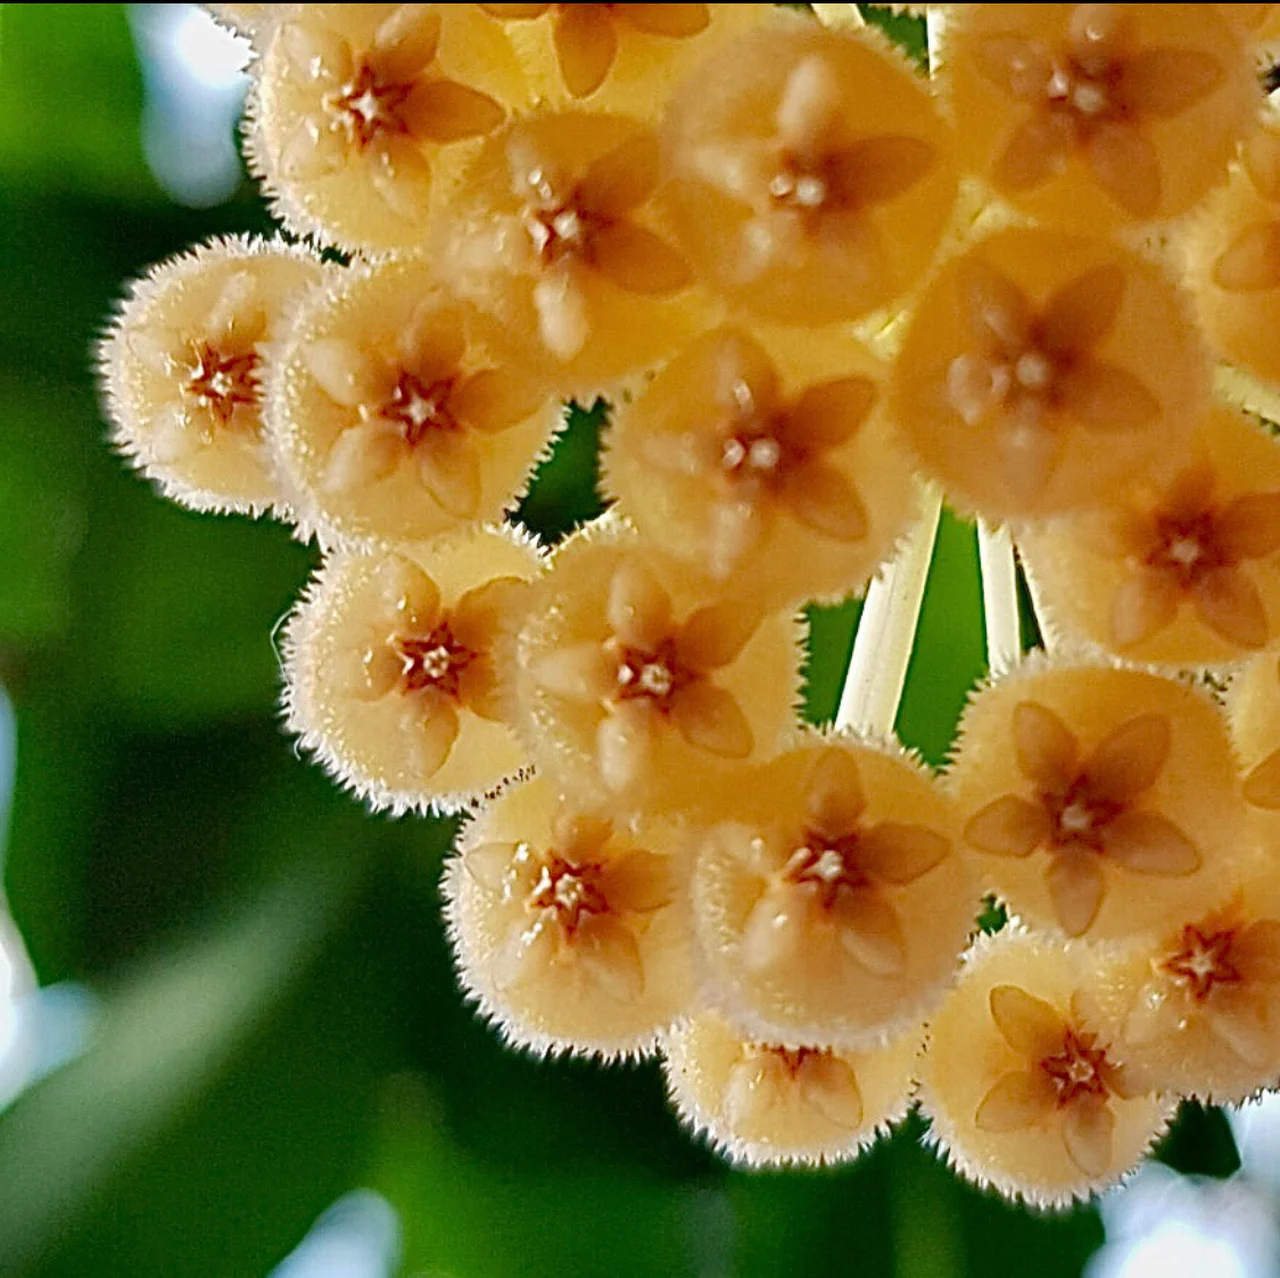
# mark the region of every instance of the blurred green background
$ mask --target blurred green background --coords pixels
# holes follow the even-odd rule
[[[271,636],[316,558],[278,526],[187,514],[161,499],[108,449],[96,394],[91,347],[124,283],[156,260],[213,234],[271,228],[254,188],[241,176],[187,208],[159,183],[147,159],[181,123],[184,82],[138,58],[163,6],[0,5],[0,681],[12,705],[17,747],[0,732],[0,776],[17,758],[4,853],[4,890],[41,992],[28,991],[20,946],[9,941],[11,1004],[0,959],[0,1074],[0,1275],[136,1278],[341,1278],[641,1275],[947,1278],[1079,1275],[1104,1235],[1096,1210],[1039,1218],[960,1184],[923,1145],[916,1120],[849,1170],[783,1175],[732,1172],[687,1137],[667,1111],[658,1069],[539,1061],[507,1053],[460,1001],[440,925],[437,878],[451,823],[370,817],[297,754],[278,726],[279,673]],[[900,725],[906,739],[940,762],[965,693],[984,669],[973,530],[945,521]],[[522,513],[549,538],[598,510],[591,477],[599,414],[580,414]],[[857,606],[815,613],[809,711],[819,720],[833,711]],[[1162,1152],[1181,1169],[1226,1177],[1238,1161],[1222,1116],[1194,1110]],[[216,117],[215,142],[226,149],[232,126]]]

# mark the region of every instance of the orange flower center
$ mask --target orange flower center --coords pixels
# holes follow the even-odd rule
[[[1166,516],[1157,519],[1156,546],[1146,557],[1147,566],[1173,577],[1183,589],[1189,588],[1207,572],[1224,567],[1233,566],[1234,560],[1222,548],[1216,533],[1216,517],[1212,511],[1204,511],[1192,516],[1177,518]]]
[[[1196,927],[1189,925],[1183,929],[1180,947],[1162,962],[1162,968],[1199,1003],[1204,1003],[1218,984],[1238,984],[1243,978],[1232,958],[1232,946],[1236,935],[1231,928],[1205,934]]]
[[[822,162],[808,162],[789,152],[783,152],[777,170],[769,183],[769,197],[775,207],[802,214],[820,211],[831,201],[835,188]]]
[[[793,852],[783,870],[783,880],[793,884],[816,886],[822,907],[829,909],[833,907],[838,893],[842,887],[852,890],[866,887],[871,882],[860,866],[856,855],[857,835],[852,833],[833,840],[813,831],[807,831],[804,843]]]
[[[325,95],[322,105],[332,121],[332,127],[343,132],[349,143],[362,151],[369,147],[381,133],[409,133],[409,128],[398,113],[413,89],[409,84],[380,84],[368,62],[361,60],[350,80],[336,91]]]
[[[673,695],[697,679],[697,675],[677,662],[674,641],[665,639],[652,653],[622,645],[615,639],[608,643],[616,652],[616,698],[621,701],[643,698],[650,700],[665,712]]]
[[[574,865],[553,852],[548,854],[524,906],[529,913],[540,915],[550,913],[566,934],[571,937],[585,916],[607,913],[609,905],[596,883],[600,868],[596,865]]]
[[[770,1054],[784,1066],[792,1077],[796,1077],[806,1062],[811,1058],[822,1056],[828,1054],[822,1049],[809,1047],[791,1048],[775,1045],[757,1045],[755,1050]]]
[[[228,356],[207,343],[197,349],[184,390],[224,426],[229,424],[239,407],[256,403],[259,357],[254,350]]]
[[[398,426],[405,441],[411,447],[417,446],[431,430],[457,430],[459,424],[448,408],[456,378],[446,378],[427,384],[411,374],[402,371],[391,394],[379,410],[378,416]]]
[[[1099,853],[1106,851],[1101,837],[1104,829],[1124,811],[1124,806],[1114,801],[1100,800],[1091,794],[1088,776],[1080,776],[1064,793],[1046,792],[1041,794],[1041,802],[1053,823],[1053,842],[1059,846],[1068,844],[1081,845]]]
[[[788,460],[779,441],[767,426],[755,429],[745,426],[736,430],[723,441],[720,462],[721,472],[731,480],[760,482],[775,479],[785,466]]]
[[[525,226],[540,263],[545,267],[553,265],[567,258],[583,255],[588,250],[591,237],[602,224],[602,220],[581,207],[574,198],[539,206],[527,206],[522,215]]]
[[[1108,1064],[1106,1050],[1096,1047],[1096,1036],[1067,1029],[1064,1033],[1061,1051],[1042,1059],[1039,1064],[1054,1085],[1059,1108],[1068,1106],[1082,1096],[1090,1095],[1105,1099],[1110,1092],[1103,1074]]]
[[[409,692],[430,688],[434,688],[455,699],[459,693],[459,676],[478,655],[456,641],[447,622],[440,622],[426,638],[399,636],[393,639],[392,645],[402,664],[399,682],[402,691]]]

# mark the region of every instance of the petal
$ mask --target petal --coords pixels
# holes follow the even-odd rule
[[[693,274],[681,256],[657,235],[623,219],[599,229],[590,237],[588,261],[597,272],[624,291],[646,296],[666,296],[688,287],[693,281]]]
[[[1148,426],[1160,415],[1161,402],[1136,375],[1117,365],[1095,360],[1086,360],[1064,373],[1057,381],[1062,410],[1088,428],[1103,430],[1132,430]]]
[[[1262,558],[1271,555],[1280,549],[1280,492],[1252,492],[1237,498],[1228,504],[1215,521],[1215,538],[1220,549],[1229,559]]]
[[[1055,115],[1035,112],[1013,131],[1005,148],[995,163],[990,176],[992,183],[998,190],[1014,193],[1033,190],[1051,178],[1064,167],[1073,145],[1070,128]]]
[[[1245,571],[1238,568],[1222,568],[1203,572],[1192,585],[1192,594],[1198,614],[1203,623],[1224,639],[1243,648],[1262,648],[1268,644],[1271,634],[1266,608],[1257,589]]]
[[[597,765],[602,779],[607,788],[615,793],[624,793],[640,781],[648,767],[657,730],[656,712],[643,701],[631,701],[615,707],[598,725],[596,745]]]
[[[688,744],[726,758],[742,759],[750,755],[754,747],[754,738],[749,722],[733,695],[726,690],[700,678],[680,689],[671,697],[671,715],[677,729]]]
[[[466,334],[459,310],[450,306],[442,306],[438,298],[428,295],[421,300],[396,338],[396,351],[405,370],[414,372],[418,379],[427,385],[457,377],[468,350]]]
[[[775,115],[776,141],[784,149],[802,156],[814,156],[823,149],[823,144],[833,132],[841,114],[841,89],[836,71],[828,61],[818,54],[810,54],[800,60],[788,74],[782,89]]]
[[[1079,769],[1079,745],[1075,736],[1059,716],[1043,704],[1024,700],[1016,705],[1012,719],[1012,733],[1018,770],[1041,788],[1057,793],[1064,792],[1076,779]]]
[[[919,825],[883,821],[860,835],[857,846],[857,856],[860,867],[874,878],[896,885],[908,884],[923,876],[943,861],[951,850],[950,840],[935,831]]]
[[[1067,42],[1070,52],[1086,74],[1102,75],[1111,69],[1131,42],[1132,32],[1132,20],[1108,4],[1085,4],[1074,6],[1070,12],[1067,33]]]
[[[646,130],[636,133],[592,162],[587,168],[577,188],[578,205],[599,218],[609,220],[619,218],[644,202],[655,190],[659,181],[659,146],[654,134]]]
[[[296,20],[285,23],[278,29],[275,39],[294,73],[308,79],[341,81],[349,77],[353,69],[349,46],[343,38],[325,24]]]
[[[611,909],[623,913],[646,914],[667,907],[675,898],[671,863],[667,858],[644,850],[633,850],[611,860],[605,865],[596,881]]]
[[[388,557],[378,569],[378,586],[384,612],[389,613],[398,629],[421,635],[429,634],[441,617],[441,595],[437,583],[416,563],[400,554]]]
[[[439,45],[442,21],[434,6],[427,4],[402,4],[395,7],[378,28],[374,38],[371,60],[382,83],[399,84],[415,79],[435,58]]]
[[[1027,500],[1034,500],[1042,493],[1057,465],[1065,444],[1059,432],[1045,427],[1034,414],[1024,420],[1020,415],[1004,424],[997,437],[998,456],[1002,474],[1007,486]]]
[[[511,870],[520,845],[514,842],[489,842],[474,847],[461,854],[464,868],[479,887],[490,894],[501,896],[506,893]]]
[[[1157,981],[1150,981],[1142,987],[1127,1014],[1123,1028],[1124,1043],[1137,1047],[1149,1046],[1164,1038],[1172,1037],[1178,1033],[1180,1015],[1174,1006],[1164,983]]]
[[[778,492],[779,498],[792,516],[807,527],[825,536],[844,543],[856,542],[864,538],[868,530],[868,518],[865,508],[852,483],[833,467],[817,462],[809,463],[784,470]]]
[[[616,668],[599,643],[588,642],[559,648],[537,659],[529,669],[530,676],[538,687],[551,695],[586,704],[601,703],[617,689]]]
[[[642,996],[644,989],[644,971],[639,947],[633,932],[618,920],[607,915],[586,917],[573,936],[574,953],[582,968],[597,987],[609,997],[619,1002],[632,1003]]]
[[[1277,749],[1252,768],[1245,778],[1243,785],[1243,793],[1247,802],[1255,806],[1270,810],[1280,810],[1280,749]]]
[[[707,568],[712,577],[722,581],[731,576],[767,533],[772,523],[768,508],[749,498],[730,497],[709,502],[707,512]]]
[[[1100,342],[1112,328],[1123,302],[1126,282],[1123,270],[1115,264],[1107,264],[1089,271],[1067,283],[1051,296],[1046,305],[1038,329],[1041,346],[1051,354],[1059,356],[1080,352]]]
[[[769,414],[779,399],[778,376],[770,356],[756,340],[740,330],[730,328],[720,330],[705,350],[707,369],[704,376],[701,367],[695,368],[699,384],[705,383],[712,391],[716,403],[735,412],[744,421]]]
[[[817,834],[834,839],[846,836],[856,829],[859,818],[865,809],[865,798],[856,762],[848,751],[832,746],[821,751],[811,767],[804,788],[805,810],[808,823]]]
[[[1005,1074],[986,1092],[974,1115],[975,1126],[983,1132],[1002,1133],[1024,1130],[1042,1123],[1054,1110],[1052,1088],[1041,1072],[1018,1071]]]
[[[1269,1066],[1274,1072],[1275,1056],[1275,1034],[1270,1030],[1264,1000],[1255,992],[1236,989],[1210,1003],[1207,1010],[1208,1024],[1214,1035],[1227,1045],[1239,1058],[1253,1066]]]
[[[694,671],[709,671],[730,665],[737,659],[756,631],[761,618],[756,609],[735,602],[711,604],[699,609],[691,615],[680,629],[675,642],[676,660],[681,665]]]
[[[541,277],[534,286],[533,301],[538,318],[540,338],[549,351],[560,360],[567,361],[577,356],[590,336],[591,322],[587,298],[575,270],[567,266],[553,269]]]
[[[407,449],[399,435],[391,431],[365,426],[356,426],[343,431],[334,442],[329,454],[322,483],[324,490],[333,493],[350,493],[380,481],[391,475],[406,457]]]
[[[995,855],[1026,857],[1048,840],[1052,828],[1050,818],[1041,806],[1014,795],[1006,795],[987,805],[971,818],[964,828],[964,840],[980,851]]]
[[[1169,483],[1165,491],[1161,512],[1177,520],[1197,520],[1207,513],[1212,504],[1217,483],[1217,477],[1211,462],[1204,456],[1200,456],[1190,465],[1182,469]],[[1159,534],[1153,531],[1149,539],[1151,543],[1159,543]],[[1150,544],[1144,544],[1143,551],[1150,548]]]
[[[537,19],[553,8],[550,4],[509,4],[482,4],[477,6],[495,18],[504,21]]]
[[[595,813],[580,811],[562,804],[552,820],[551,832],[555,848],[565,858],[580,864],[598,861],[601,851],[614,835],[614,823],[608,818]]]
[[[467,427],[486,433],[498,433],[534,416],[551,398],[544,383],[533,375],[511,369],[485,369],[468,377],[449,395],[448,405],[450,412]]]
[[[1156,813],[1131,811],[1121,813],[1104,827],[1100,834],[1104,852],[1115,862],[1130,872],[1165,877],[1179,877],[1194,873],[1201,865],[1201,857],[1195,845],[1175,824]]]
[[[525,593],[528,584],[517,577],[497,577],[463,594],[451,610],[450,627],[457,641],[473,651],[485,651],[491,648],[498,633],[516,614],[517,605]]]
[[[1037,1060],[1057,1050],[1062,1042],[1065,1026],[1063,1015],[1049,1003],[1012,984],[994,985],[988,997],[988,1005],[993,1020],[1005,1041],[1015,1052]]]
[[[469,660],[458,673],[457,695],[459,703],[474,715],[495,722],[506,722],[510,714],[510,691],[500,678],[493,662],[486,654]]]
[[[396,688],[403,670],[403,664],[395,649],[379,639],[375,639],[358,652],[344,655],[353,656],[355,660],[344,659],[341,666],[341,682],[345,691],[359,700],[369,702],[380,700]]]
[[[790,962],[804,950],[804,914],[801,901],[790,899],[795,895],[780,889],[765,891],[752,907],[744,923],[741,944],[741,960],[747,971],[758,972]]]
[[[1106,1102],[1080,1101],[1069,1106],[1063,1125],[1063,1141],[1070,1159],[1084,1176],[1096,1179],[1104,1176],[1110,1168],[1113,1154],[1113,1137],[1115,1118]]]
[[[824,451],[842,445],[856,433],[868,416],[878,397],[879,389],[871,379],[862,377],[847,377],[808,386],[782,416],[778,435],[789,446],[807,453]]]
[[[1137,52],[1122,62],[1117,90],[1118,98],[1126,109],[1159,118],[1176,116],[1210,95],[1224,82],[1224,71],[1219,62],[1209,54],[1189,49],[1153,48]]]
[[[1088,163],[1098,185],[1129,214],[1138,218],[1148,218],[1156,214],[1161,198],[1161,181],[1158,156],[1154,145],[1134,126],[1121,123],[1100,126],[1086,145]]]
[[[732,1131],[741,1132],[755,1129],[780,1102],[780,1092],[785,1087],[786,1075],[771,1058],[772,1054],[766,1049],[762,1052],[752,1050],[750,1055],[734,1064],[727,1077],[723,1100],[723,1113]]]
[[[673,38],[686,38],[697,34],[706,29],[711,21],[708,4],[690,3],[653,4],[638,3],[618,6],[618,16],[635,28],[648,34]]]
[[[1213,281],[1222,289],[1234,292],[1264,291],[1280,287],[1280,222],[1273,221],[1250,227],[1239,234],[1214,264],[1212,274]]]
[[[860,140],[830,158],[826,170],[836,201],[843,206],[862,206],[887,202],[904,193],[924,178],[936,164],[937,152],[933,146],[919,138],[908,136],[877,135]]]
[[[418,467],[421,481],[437,504],[447,513],[459,519],[470,519],[476,515],[481,495],[481,477],[479,461],[475,448],[469,441],[452,431],[431,431],[418,445]]]
[[[1046,882],[1059,925],[1069,938],[1081,936],[1090,928],[1101,907],[1105,892],[1105,882],[1102,871],[1092,853],[1074,848],[1059,850],[1053,857],[1045,873]]]
[[[1244,970],[1245,980],[1252,982],[1273,983],[1280,982],[1280,919],[1263,919],[1254,922],[1240,932],[1232,944],[1232,957]]]
[[[1124,580],[1113,597],[1109,622],[1112,641],[1117,649],[1136,646],[1161,631],[1175,620],[1182,597],[1182,591],[1174,577],[1164,572],[1139,570]]]
[[[839,931],[839,939],[847,955],[872,975],[880,977],[896,977],[903,973],[907,964],[906,942],[901,923],[891,903],[878,889],[869,887],[838,892],[832,914]]]
[[[424,221],[428,214],[431,177],[430,165],[416,143],[404,135],[394,135],[388,138],[381,149],[368,154],[366,165],[368,182],[389,210],[405,221],[416,224]]]
[[[834,1125],[846,1131],[856,1131],[862,1124],[864,1113],[863,1101],[855,1072],[847,1061],[828,1052],[822,1052],[805,1057],[796,1076],[805,1103]]]
[[[209,442],[198,428],[191,422],[185,409],[176,405],[171,405],[157,415],[152,421],[148,444],[151,455],[157,462],[173,464],[180,461]]]
[[[489,974],[496,989],[500,992],[545,978],[552,970],[556,953],[555,935],[552,929],[539,918],[527,927],[517,926],[512,929],[494,953]]]
[[[401,110],[401,116],[415,138],[443,144],[489,134],[504,122],[506,115],[504,107],[492,97],[466,85],[447,79],[432,79],[415,85]]]
[[[1025,296],[1017,286],[1000,272],[979,258],[973,257],[961,264],[957,279],[960,305],[970,332],[985,347],[996,353],[1019,353],[1030,343],[1031,309]]]
[[[1172,743],[1172,728],[1167,715],[1153,712],[1129,719],[1113,730],[1093,751],[1084,767],[1090,800],[1126,804],[1155,785],[1168,760]]]
[[[298,126],[280,147],[278,167],[282,176],[293,182],[305,183],[336,174],[347,166],[347,153],[334,135],[320,130],[309,120]]]
[[[561,7],[558,11],[553,31],[553,40],[558,63],[566,88],[575,98],[584,98],[600,87],[613,64],[617,49],[617,36],[611,15],[601,6],[590,4],[574,4]]]
[[[356,345],[341,339],[319,339],[303,343],[299,350],[299,355],[308,372],[328,397],[341,407],[354,408],[375,398],[377,394],[377,372],[374,365]]]
[[[227,280],[219,292],[204,322],[204,330],[213,341],[225,340],[239,324],[242,330],[252,327],[249,321],[253,319],[252,308],[260,314],[260,307],[254,308],[258,290],[258,281],[249,270],[234,272]]]
[[[412,710],[402,723],[404,759],[412,773],[420,780],[426,780],[435,775],[448,759],[459,730],[459,716],[455,703],[447,696],[426,694],[415,698]]]
[[[615,569],[610,584],[606,610],[607,621],[613,632],[626,646],[652,654],[672,631],[671,604],[669,596],[652,570],[637,557],[629,555]]]
[[[1242,153],[1243,164],[1254,187],[1263,197],[1274,202],[1280,202],[1280,137],[1269,131],[1260,129],[1254,131],[1244,145]]]
[[[993,35],[974,44],[975,69],[992,86],[1020,101],[1037,102],[1042,99],[1053,73],[1053,65],[1046,51],[1041,45],[1021,37]]]

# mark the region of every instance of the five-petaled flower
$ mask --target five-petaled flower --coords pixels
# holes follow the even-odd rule
[[[951,359],[944,371],[944,398],[968,426],[994,418],[999,422],[998,459],[1008,484],[1032,499],[1044,489],[1056,466],[1065,443],[1061,426],[1076,423],[1098,434],[1136,429],[1151,423],[1160,413],[1160,402],[1140,379],[1120,365],[1094,357],[1092,352],[1110,333],[1124,300],[1126,276],[1116,263],[1095,267],[1057,289],[1038,312],[1020,288],[1003,273],[976,256],[965,262],[959,280],[961,305],[971,339],[969,348]]]
[[[1148,218],[1157,213],[1162,199],[1161,156],[1145,130],[1149,122],[1175,117],[1210,96],[1224,80],[1223,67],[1204,51],[1161,46],[1145,47],[1135,45],[1132,18],[1112,4],[1074,5],[1063,42],[1057,48],[1015,33],[988,36],[977,49],[977,70],[992,86],[1027,109],[989,175],[997,189],[1015,194],[1039,187],[1079,155],[1099,187],[1131,217]]]
[[[1067,1017],[1049,1003],[1010,983],[992,987],[988,998],[991,1017],[1008,1047],[1026,1059],[1026,1067],[1002,1074],[982,1098],[973,1121],[980,1130],[997,1134],[1052,1124],[1060,1125],[1061,1139],[1071,1161],[1084,1176],[1095,1179],[1106,1176],[1112,1165],[1114,1127],[1113,1098],[1130,1099],[1150,1090],[1134,1069],[1113,1059],[1110,1050],[1084,1025],[1076,998]]]
[[[1007,794],[982,807],[965,825],[965,838],[974,848],[994,855],[1023,858],[1042,850],[1049,858],[1044,875],[1059,926],[1070,937],[1087,933],[1101,907],[1107,887],[1104,862],[1131,873],[1165,876],[1186,876],[1198,870],[1202,859],[1194,843],[1169,819],[1143,805],[1143,795],[1155,785],[1170,755],[1172,731],[1168,716],[1154,712],[1136,716],[1116,727],[1083,759],[1079,740],[1053,711],[1036,701],[1024,700],[1014,708],[1012,725],[1017,769],[1032,788],[1031,796]]]

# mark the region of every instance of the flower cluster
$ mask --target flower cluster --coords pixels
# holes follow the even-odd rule
[[[766,5],[210,5],[255,44],[247,149],[286,232],[277,242],[219,241],[158,267],[132,290],[100,352],[109,409],[120,448],[173,498],[200,509],[268,510],[320,544],[325,561],[284,628],[287,723],[342,783],[375,807],[468,815],[444,875],[445,908],[463,988],[512,1045],[549,1053],[663,1057],[675,1110],[730,1158],[748,1164],[849,1160],[918,1102],[947,1158],[966,1176],[1037,1204],[1061,1204],[1114,1183],[1143,1157],[1182,1095],[1232,1102],[1280,1082],[1280,879],[1266,853],[1280,833],[1280,444],[1257,418],[1280,406],[1272,321],[1280,316],[1280,129],[1258,84],[1258,62],[1280,29],[1273,5],[926,5],[932,75],[926,79],[844,5],[815,6],[824,20]],[[798,722],[802,603],[893,588],[907,623],[856,649],[850,689],[905,663],[922,585],[899,572],[927,546],[939,496],[1016,539],[1048,646],[975,692],[941,777],[895,741],[893,694],[821,733]],[[611,511],[548,550],[509,513],[554,439],[567,396],[612,401],[602,469]],[[992,936],[976,929],[985,896],[1001,901],[1012,921]]]

